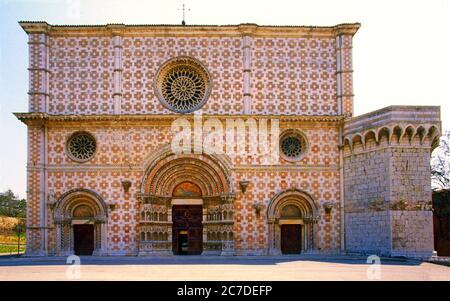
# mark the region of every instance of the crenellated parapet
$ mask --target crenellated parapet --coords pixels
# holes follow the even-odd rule
[[[343,140],[344,154],[347,156],[352,154],[366,151],[372,149],[394,146],[411,147],[429,147],[433,149],[438,145],[441,131],[440,111],[440,107],[394,106],[390,106],[346,121],[344,127]]]

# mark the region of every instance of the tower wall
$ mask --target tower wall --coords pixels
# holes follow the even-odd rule
[[[432,148],[436,145],[440,130],[439,107],[409,107],[392,106],[347,121],[344,127],[344,163],[346,251],[394,256],[428,257],[433,255],[433,233],[432,228],[430,156]]]

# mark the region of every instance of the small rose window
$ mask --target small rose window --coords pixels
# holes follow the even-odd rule
[[[286,130],[282,135],[280,139],[280,146],[281,154],[283,158],[289,161],[298,161],[306,151],[307,147],[306,138],[299,132],[295,130]]]
[[[75,161],[82,162],[88,161],[94,156],[96,149],[96,141],[94,137],[90,134],[86,132],[77,132],[70,137],[67,142],[67,150],[69,157]]]

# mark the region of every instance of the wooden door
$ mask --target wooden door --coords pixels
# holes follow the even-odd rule
[[[94,248],[94,229],[93,225],[73,225],[74,237],[74,251],[76,255],[92,255]]]
[[[173,228],[172,233],[173,241],[172,247],[174,254],[181,255],[185,254],[190,255],[196,255],[201,254],[203,245],[202,238],[203,234],[202,221],[202,205],[174,205],[172,209],[172,216]],[[187,242],[187,252],[183,246]]]
[[[282,254],[299,254],[301,251],[301,225],[281,225],[281,248]]]

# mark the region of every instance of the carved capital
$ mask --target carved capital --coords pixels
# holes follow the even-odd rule
[[[131,187],[132,182],[128,180],[122,180],[121,183],[125,193],[128,193],[129,192],[129,188]]]
[[[324,208],[326,214],[331,214],[332,209],[334,206],[334,204],[330,202],[327,202],[323,204],[323,208]]]
[[[245,193],[249,184],[250,184],[250,181],[246,180],[241,181],[239,182],[240,188],[242,193]]]

